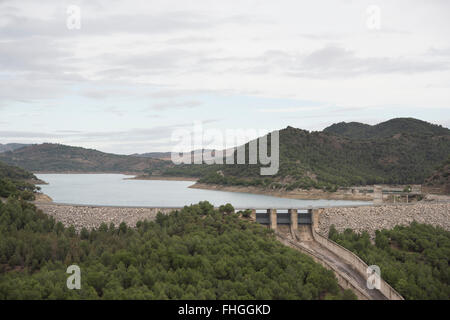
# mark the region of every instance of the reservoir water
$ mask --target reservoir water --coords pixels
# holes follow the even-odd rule
[[[363,205],[369,204],[368,202],[360,201],[332,200],[303,200],[282,198],[264,195],[187,188],[195,182],[188,181],[142,180],[135,180],[125,179],[133,177],[120,174],[35,174],[40,179],[46,181],[48,185],[41,185],[42,192],[48,195],[57,203],[72,204],[118,206],[157,207],[180,207],[206,200],[216,206],[229,203],[238,208],[295,208]]]

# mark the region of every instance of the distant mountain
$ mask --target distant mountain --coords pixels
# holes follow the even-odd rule
[[[280,168],[276,176],[259,176],[259,165],[225,165],[203,166],[184,165],[166,169],[164,175],[185,175],[201,177],[200,182],[227,185],[250,185],[266,187],[272,189],[321,188],[332,190],[339,186],[375,184],[405,184],[422,183],[432,173],[433,169],[450,155],[450,130],[415,119],[394,119],[370,129],[370,135],[365,133],[362,140],[362,132],[366,132],[371,126],[361,124],[351,125],[351,128],[358,128],[359,134],[352,133],[352,138],[328,130],[324,132],[311,132],[291,127],[280,130]],[[417,130],[412,130],[411,126],[415,127]],[[422,131],[416,128],[426,128]],[[346,126],[342,125],[333,128]]]
[[[148,153],[137,154],[137,153],[131,155],[131,156],[140,157],[151,158],[165,160],[170,160],[171,158],[171,152],[150,152]]]
[[[0,153],[8,151],[12,151],[29,145],[30,144],[11,143],[7,144],[0,144]]]
[[[95,150],[56,144],[44,144],[27,146],[16,150],[0,153],[0,160],[32,171],[69,172],[120,172],[145,173],[149,175],[183,176],[198,177],[201,182],[228,185],[252,185],[274,189],[319,188],[333,190],[340,186],[375,184],[421,184],[432,174],[434,169],[450,156],[450,130],[439,126],[415,119],[407,118],[391,119],[374,126],[357,123],[343,123],[333,125],[321,132],[311,132],[290,127],[280,130],[280,168],[275,176],[260,176],[260,165],[175,165],[171,162],[141,155],[118,155],[105,153]],[[248,142],[245,146],[248,152]]]
[[[158,159],[165,160],[171,160],[171,156],[172,152],[151,152],[147,153],[137,154],[132,154],[132,156],[142,157]],[[212,157],[214,157],[216,151],[212,149],[201,149],[197,150],[191,151],[191,157],[193,162],[196,157],[196,155],[200,155],[204,152],[211,152]]]
[[[354,139],[371,139],[388,138],[400,134],[423,135],[427,136],[440,135],[446,135],[450,134],[450,130],[439,125],[432,124],[424,121],[412,118],[396,118],[375,125],[371,125],[355,122],[342,122],[334,124],[324,129],[323,131]]]
[[[445,194],[450,195],[450,157],[434,171],[431,176],[426,179],[423,188],[423,192],[436,193]]]
[[[0,153],[0,161],[23,168],[27,170],[35,172],[39,171],[60,172],[124,172],[137,173],[147,169],[156,169],[167,165],[170,163],[161,160],[155,159],[105,153],[96,150],[57,144],[44,143],[40,144],[32,145],[11,151]]]

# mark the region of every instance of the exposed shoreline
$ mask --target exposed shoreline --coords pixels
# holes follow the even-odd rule
[[[151,180],[170,181],[192,181],[194,182],[198,180],[198,178],[191,177],[165,176],[151,176],[137,175],[137,176],[130,178],[126,178],[124,179],[131,180]]]
[[[195,182],[199,179],[194,177],[170,176],[147,176],[137,172],[90,172],[68,171],[59,171],[61,172],[53,171],[41,171],[37,172],[33,172],[33,174],[91,174],[117,174],[131,176],[123,179],[128,180],[149,180],[172,181],[191,181]],[[48,184],[47,182],[37,179],[39,180],[33,184]]]
[[[108,172],[100,171],[102,172],[90,171],[82,171],[84,172],[76,171],[34,171],[31,173],[36,174],[119,174],[126,175],[135,176],[139,174],[139,172]]]
[[[246,193],[266,195],[283,198],[306,200],[344,200],[367,201],[372,201],[373,197],[369,195],[346,193],[338,191],[334,192],[326,192],[320,189],[284,191],[263,189],[251,186],[246,187],[240,186],[225,186],[212,184],[196,183],[188,187],[199,189],[233,192],[241,192]]]
[[[35,200],[32,202],[36,204],[41,203],[54,204],[52,198],[46,194],[41,192],[39,192],[34,194],[35,196]]]

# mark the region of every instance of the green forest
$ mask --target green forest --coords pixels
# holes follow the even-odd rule
[[[199,182],[224,185],[256,186],[265,188],[286,190],[318,188],[328,191],[335,191],[339,187],[347,187],[355,185],[394,184],[420,184],[429,177],[435,168],[448,158],[450,151],[450,130],[415,119],[394,119],[375,126],[368,126],[366,130],[354,130],[354,124],[339,124],[339,129],[314,132],[288,127],[280,131],[280,168],[275,176],[260,176],[260,165],[183,165],[165,168],[164,175],[200,177]],[[247,158],[249,145],[245,144]]]
[[[229,205],[221,207],[222,213],[206,201],[166,215],[159,214],[154,222],[142,221],[132,228],[123,223],[118,226],[104,224],[94,230],[82,229],[78,234],[73,227],[66,227],[38,210],[31,204],[22,200],[11,198],[4,204],[0,203],[0,299],[355,299],[353,292],[341,290],[333,273],[315,262],[309,257],[279,243],[269,229],[240,218]],[[70,290],[66,289],[67,266],[77,264],[81,269],[81,290]]]
[[[329,238],[355,253],[369,265],[378,265],[381,270],[381,277],[386,281],[406,299],[434,300],[441,299],[450,300],[450,269],[449,265],[450,249],[450,232],[438,227],[414,222],[409,226],[397,226],[390,230],[376,231],[375,244],[372,244],[368,233],[356,234],[350,228],[339,234],[332,225],[329,234]]]
[[[27,200],[33,200],[35,196],[34,195],[34,191],[36,191],[40,188],[30,182],[37,181],[37,178],[32,174],[18,167],[11,166],[4,163],[0,162],[0,197],[6,198],[10,196]]]
[[[436,169],[430,176],[430,177],[425,180],[424,185],[426,191],[429,187],[433,189],[433,193],[438,193],[435,191],[445,194],[450,194],[450,155],[447,160],[439,166]]]
[[[370,125],[357,122],[344,122],[336,123],[324,129],[323,131],[354,139],[378,139],[389,138],[401,133],[416,135],[417,134],[428,136],[430,137],[448,135],[449,129],[442,126],[429,123],[418,119],[410,118],[396,118],[374,125]]]
[[[253,186],[271,189],[287,190],[315,188],[333,192],[340,187],[348,187],[356,185],[391,184],[422,184],[432,173],[435,168],[446,160],[450,154],[450,130],[421,120],[409,118],[397,118],[373,126],[357,123],[341,123],[335,124],[321,131],[308,131],[291,127],[280,130],[280,168],[275,176],[260,176],[260,165],[238,164],[217,165],[197,164],[176,165],[171,161],[162,160],[136,155],[120,155],[105,153],[95,150],[49,143],[28,146],[12,151],[0,153],[0,161],[32,171],[71,172],[109,172],[132,173],[151,176],[186,176],[199,178],[199,182],[224,185]],[[244,144],[247,160],[249,144]]]

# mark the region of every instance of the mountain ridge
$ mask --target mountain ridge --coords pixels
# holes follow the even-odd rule
[[[322,131],[309,131],[288,126],[280,131],[280,167],[276,176],[259,176],[260,165],[175,165],[171,162],[137,155],[120,155],[104,153],[100,151],[56,144],[43,144],[30,146],[0,154],[0,161],[35,172],[113,172],[122,173],[129,172],[154,176],[168,176],[197,177],[200,182],[225,185],[245,185],[279,189],[320,188],[331,191],[340,186],[392,183],[407,184],[423,183],[435,167],[444,161],[450,154],[450,130],[424,121],[410,118],[396,118],[373,126],[361,124],[350,124],[351,128],[359,128],[359,132],[352,131],[349,138],[348,123],[335,124]],[[344,128],[336,134],[336,128]],[[248,154],[248,142],[245,146]]]
[[[164,161],[156,159],[106,153],[97,150],[51,143],[44,143],[27,146],[13,151],[8,151],[0,154],[0,160],[10,165],[15,165],[30,171],[35,172],[43,171],[50,172],[118,172],[122,173],[129,172],[136,173],[155,166],[161,165]]]
[[[343,122],[335,123],[325,128],[323,132],[333,133],[339,135],[354,139],[363,139],[386,138],[391,137],[397,134],[409,134],[432,135],[442,135],[450,134],[450,129],[434,124],[414,118],[394,118],[374,125],[370,125],[358,122]]]
[[[182,167],[168,168],[163,174],[180,176],[184,174],[199,177],[199,182],[223,185],[232,185],[255,186],[266,188],[291,190],[298,189],[318,188],[332,191],[341,186],[384,184],[421,184],[434,168],[450,155],[450,130],[415,119],[393,119],[374,128],[382,131],[381,136],[389,135],[383,138],[372,137],[368,139],[353,138],[327,131],[310,131],[294,128],[290,126],[279,131],[280,137],[280,167],[278,173],[274,176],[269,177],[259,176],[260,165],[235,165],[202,167],[186,166]],[[425,126],[423,131],[416,131],[418,125]]]
[[[0,142],[0,153],[9,151],[13,151],[17,149],[27,146],[31,145],[29,144],[15,143],[1,144]]]

